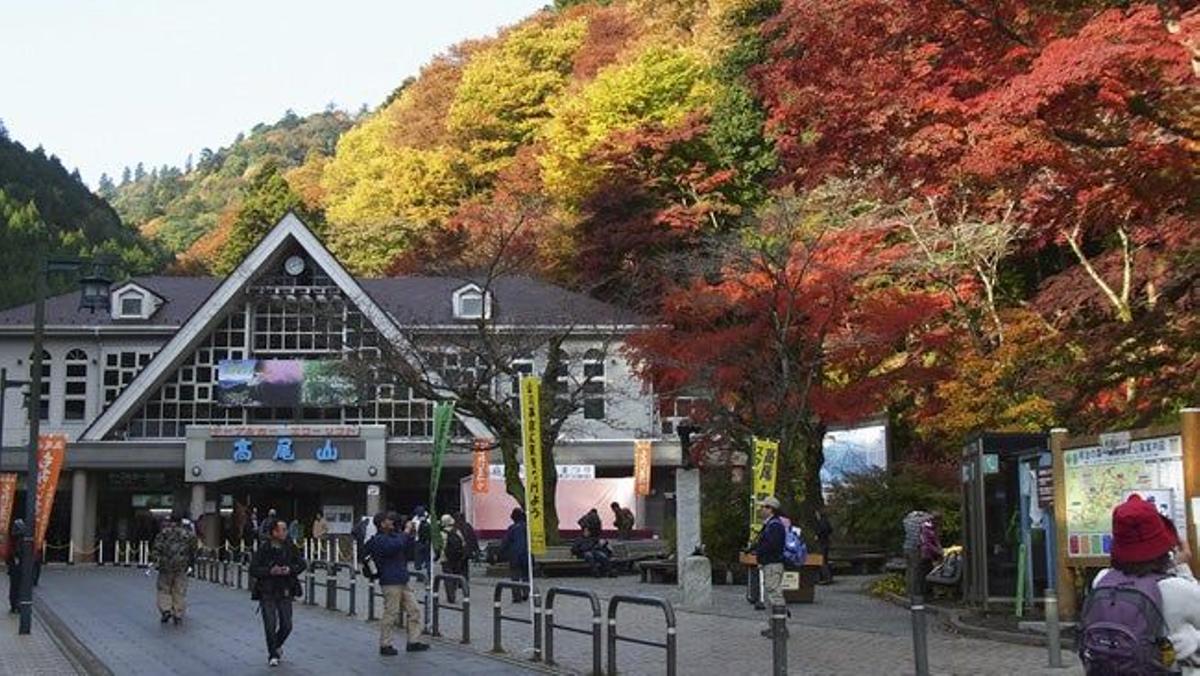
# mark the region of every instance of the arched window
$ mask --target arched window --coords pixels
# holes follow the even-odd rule
[[[88,355],[81,349],[72,349],[67,354],[65,358],[64,420],[71,421],[85,420],[86,412],[87,386]]]
[[[596,349],[586,351],[583,360],[583,392],[584,396],[583,409],[585,419],[600,420],[605,419],[605,370],[604,353]]]
[[[51,399],[50,394],[52,375],[53,370],[51,360],[51,354],[44,349],[42,353],[41,378],[41,391],[39,411],[39,419],[42,421],[49,421],[50,401]],[[29,373],[31,378],[33,374],[33,356],[31,353]]]

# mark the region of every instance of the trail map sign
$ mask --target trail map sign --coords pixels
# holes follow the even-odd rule
[[[1183,540],[1187,538],[1181,436],[1171,436],[1130,441],[1123,445],[1118,443],[1065,450],[1063,456],[1066,510],[1067,554],[1069,558],[1109,556],[1112,544],[1111,510],[1134,492],[1168,510]]]

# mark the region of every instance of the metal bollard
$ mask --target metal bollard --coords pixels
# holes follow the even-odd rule
[[[470,599],[469,584],[463,588],[462,614],[462,636],[461,643],[466,644],[470,644]]]
[[[372,582],[368,588],[368,621],[374,621],[376,618],[376,605],[375,601],[376,595],[376,590],[375,583]]]
[[[543,630],[543,610],[539,591],[535,588],[532,593],[533,605],[534,652],[533,661],[541,661],[543,654],[542,648]]]
[[[786,625],[787,613],[787,606],[772,606],[771,624],[772,638],[773,676],[788,676],[788,630]]]
[[[497,597],[493,603],[493,639],[494,637],[492,652],[494,653],[501,654],[505,652],[502,647],[502,641],[501,637],[502,631],[502,601]]]
[[[316,604],[315,597],[315,576],[311,568],[308,572],[307,577],[306,603],[311,606]]]
[[[357,582],[357,573],[352,567],[350,570],[349,595],[349,603],[348,616],[356,616]]]
[[[440,637],[440,591],[435,581],[432,597],[432,619],[430,635],[434,637]]]
[[[326,610],[336,610],[336,593],[337,589],[336,582],[336,573],[331,574],[327,570],[326,585]]]
[[[244,568],[243,564],[239,562],[236,568],[237,573],[236,578],[237,589],[243,589],[243,578]]]
[[[912,599],[911,611],[912,617],[915,667],[917,676],[929,676],[927,645],[926,611],[923,598],[915,595]]]
[[[1063,664],[1061,652],[1061,643],[1059,617],[1056,592],[1054,588],[1046,588],[1045,593],[1045,606],[1044,610],[1049,654],[1048,666],[1052,668],[1063,668]]]

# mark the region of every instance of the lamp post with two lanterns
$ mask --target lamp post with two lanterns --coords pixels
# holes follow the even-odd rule
[[[109,263],[97,260],[53,258],[45,260],[35,277],[35,288],[32,356],[28,398],[29,430],[25,492],[25,527],[22,536],[21,570],[19,596],[19,634],[30,634],[32,622],[32,593],[33,589],[38,484],[38,438],[40,433],[44,331],[45,327],[45,298],[49,276],[54,273],[81,272],[79,280],[81,291],[80,308],[93,312],[108,309],[111,284]]]

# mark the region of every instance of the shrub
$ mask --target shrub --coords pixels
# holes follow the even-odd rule
[[[837,541],[874,545],[890,553],[900,553],[903,545],[902,518],[912,510],[940,511],[942,515],[942,538],[944,545],[959,542],[961,529],[960,510],[960,494],[952,474],[947,478],[946,467],[904,464],[893,470],[874,470],[850,476],[843,482],[834,486],[827,501],[828,514],[835,528]]]

